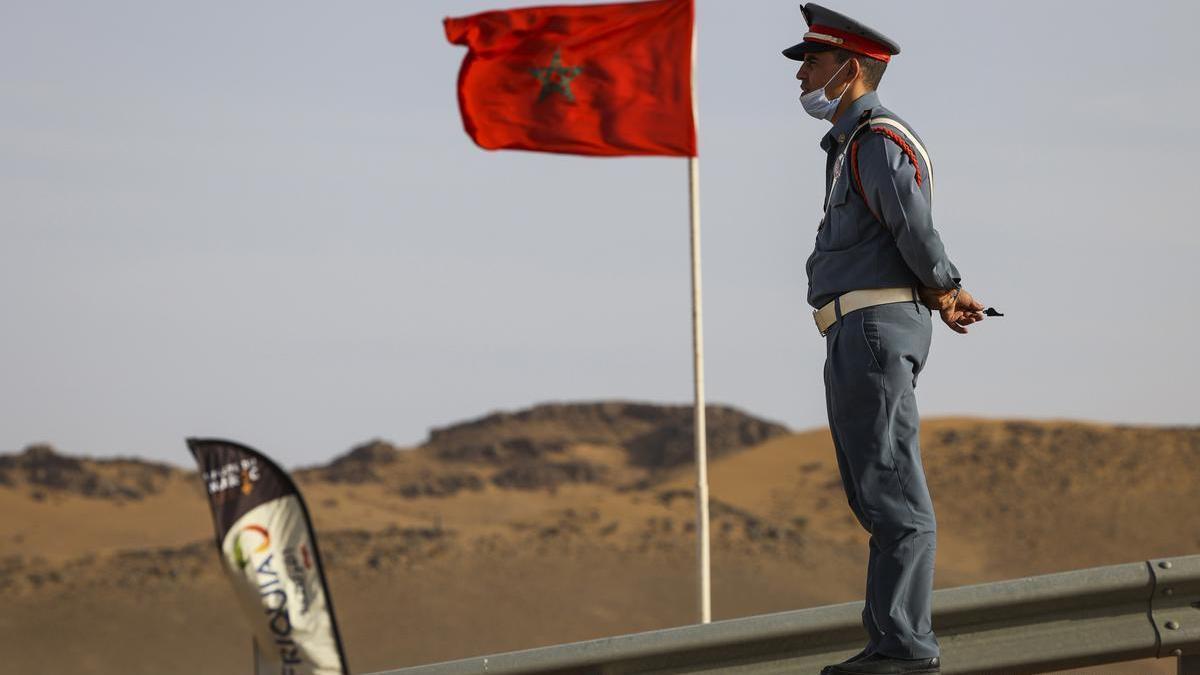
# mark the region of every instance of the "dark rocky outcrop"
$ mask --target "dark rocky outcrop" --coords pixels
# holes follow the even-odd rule
[[[514,461],[537,460],[549,455],[562,453],[568,445],[568,441],[558,439],[554,440],[544,440],[520,437],[478,442],[469,442],[461,444],[452,444],[437,448],[436,453],[439,458],[447,461],[481,463],[497,465],[505,465]]]
[[[498,487],[513,489],[531,489],[554,488],[562,484],[581,483],[596,483],[601,481],[606,472],[604,467],[583,461],[565,461],[563,462],[531,462],[521,463],[496,473],[492,478],[492,483]]]
[[[433,430],[425,447],[446,461],[503,465],[552,458],[574,444],[597,444],[625,448],[630,465],[651,469],[666,469],[689,463],[693,458],[693,410],[691,406],[673,406],[623,402],[543,404],[523,411],[495,413],[472,421]],[[731,407],[714,405],[707,408],[708,444],[710,456],[717,456],[755,445],[789,432],[784,426],[756,418]]]
[[[16,455],[0,455],[0,485],[12,487],[23,482],[34,489],[35,494],[44,499],[47,494],[66,493],[101,499],[137,500],[159,492],[168,478],[177,470],[168,465],[132,459],[83,460],[58,453],[51,445],[34,443]]]
[[[369,482],[379,482],[381,478],[376,468],[396,462],[402,451],[395,446],[381,440],[376,439],[353,448],[347,453],[336,458],[323,468],[308,471],[307,473],[315,473],[328,482],[357,484]]]
[[[431,497],[449,497],[463,491],[481,491],[484,487],[484,482],[477,474],[464,472],[460,473],[446,473],[438,474],[428,471],[423,471],[416,479],[404,482],[396,487],[393,491],[406,498]]]

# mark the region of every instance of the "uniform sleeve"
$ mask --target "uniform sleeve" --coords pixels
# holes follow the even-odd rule
[[[911,157],[900,144],[880,133],[869,132],[860,140],[856,154],[858,177],[867,205],[891,232],[906,263],[924,286],[951,290],[961,283],[961,274],[948,257],[938,232],[933,226],[931,210],[931,180],[927,168],[918,156]]]

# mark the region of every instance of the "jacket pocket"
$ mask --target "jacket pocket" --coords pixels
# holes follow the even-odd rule
[[[858,225],[859,215],[854,201],[856,194],[850,186],[850,177],[843,173],[832,187],[822,227],[822,249],[827,250],[840,250],[848,248],[858,243],[859,237]]]

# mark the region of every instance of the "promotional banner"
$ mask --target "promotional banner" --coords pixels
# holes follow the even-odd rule
[[[253,449],[229,441],[205,439],[188,439],[187,443],[198,464],[212,510],[217,544],[225,569],[253,632],[256,675],[349,675],[348,670],[307,509],[293,481],[275,463]]]

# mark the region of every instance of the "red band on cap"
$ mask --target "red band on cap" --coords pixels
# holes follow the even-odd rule
[[[814,24],[809,27],[809,32],[804,36],[805,41],[816,42],[836,46],[852,52],[859,53],[886,62],[890,61],[891,56],[887,46],[859,35],[823,25]]]

